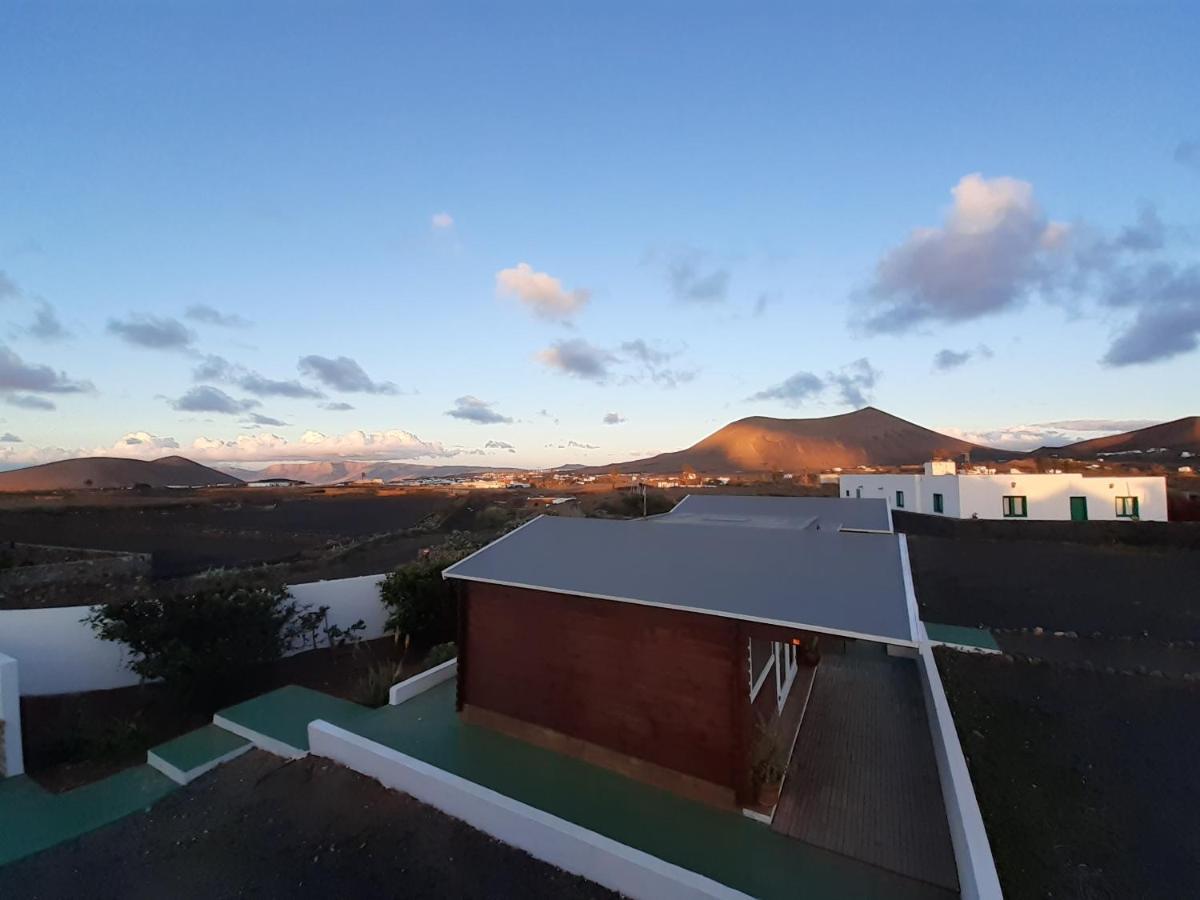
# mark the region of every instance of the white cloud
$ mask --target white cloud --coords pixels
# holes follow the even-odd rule
[[[1006,177],[988,179],[976,173],[964,176],[952,190],[953,202],[941,226],[916,228],[904,242],[887,252],[877,264],[874,280],[862,299],[869,312],[863,324],[868,332],[900,332],[927,321],[957,322],[996,312],[1016,304],[1048,279],[1048,258],[1067,241],[1068,229],[1060,223],[1048,222],[1034,196],[1033,187],[1029,182]]]
[[[615,355],[582,339],[576,338],[563,341],[556,341],[552,346],[541,351],[536,355],[536,359],[546,366],[561,373],[598,382],[604,382],[609,374],[609,365],[617,360]]]
[[[536,315],[549,320],[567,320],[583,309],[590,297],[590,291],[583,289],[567,291],[560,280],[544,272],[537,272],[528,263],[522,262],[515,267],[503,269],[496,273],[496,290],[499,295],[515,297]]]
[[[451,229],[454,225],[454,218],[447,212],[444,211],[433,214],[431,218],[431,225],[434,230],[446,230]]]
[[[483,401],[471,395],[465,395],[456,399],[454,408],[445,412],[446,415],[478,424],[488,424],[509,423],[513,421],[511,417],[505,416],[494,409],[495,403]]]

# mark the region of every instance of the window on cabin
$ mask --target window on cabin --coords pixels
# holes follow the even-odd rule
[[[1120,496],[1115,498],[1116,510],[1116,516],[1119,518],[1139,518],[1139,498],[1134,496]]]
[[[1027,517],[1027,498],[1024,496],[1003,496],[1002,501],[1003,518],[1022,518]]]
[[[752,638],[749,642],[749,679],[750,695],[752,699],[756,696],[764,681],[774,661],[774,649],[771,642]]]
[[[943,494],[939,493],[933,493],[933,511],[936,513],[944,513],[944,507]]]
[[[900,509],[904,508],[904,491],[897,490],[895,497],[895,506]]]

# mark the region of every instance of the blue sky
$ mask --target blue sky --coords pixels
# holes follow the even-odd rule
[[[1195,413],[1200,325],[1200,67],[1195,64],[1196,7],[1180,4],[876,5],[848,15],[791,4],[510,4],[5,3],[0,31],[0,437],[0,465],[96,450],[246,461],[338,455],[531,465],[604,461],[681,447],[742,415],[811,416],[842,413],[866,402],[926,425],[1012,444]]]

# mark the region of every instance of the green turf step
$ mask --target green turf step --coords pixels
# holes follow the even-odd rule
[[[280,756],[298,758],[307,755],[309,748],[307,730],[309,722],[319,719],[348,728],[373,710],[355,703],[299,686],[290,685],[220,711],[214,717],[214,724],[245,738],[257,747]]]
[[[146,809],[177,788],[175,783],[151,767],[144,765],[123,771],[97,782],[60,794],[46,791],[26,776],[18,776],[0,781],[0,866],[81,835],[135,812]]]
[[[217,726],[210,724],[148,750],[147,763],[177,783],[182,785],[190,783],[201,775],[251,749],[252,745],[247,739]]]

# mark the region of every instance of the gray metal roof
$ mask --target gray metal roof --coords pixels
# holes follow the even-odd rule
[[[898,535],[735,525],[695,524],[688,527],[664,527],[661,518],[626,521],[541,516],[445,570],[445,577],[650,605],[908,645],[914,642]]]
[[[752,527],[839,530],[893,531],[887,501],[881,498],[851,499],[831,497],[775,497],[708,494],[690,494],[680,501],[672,511],[654,518],[656,523],[683,524],[742,525]]]

